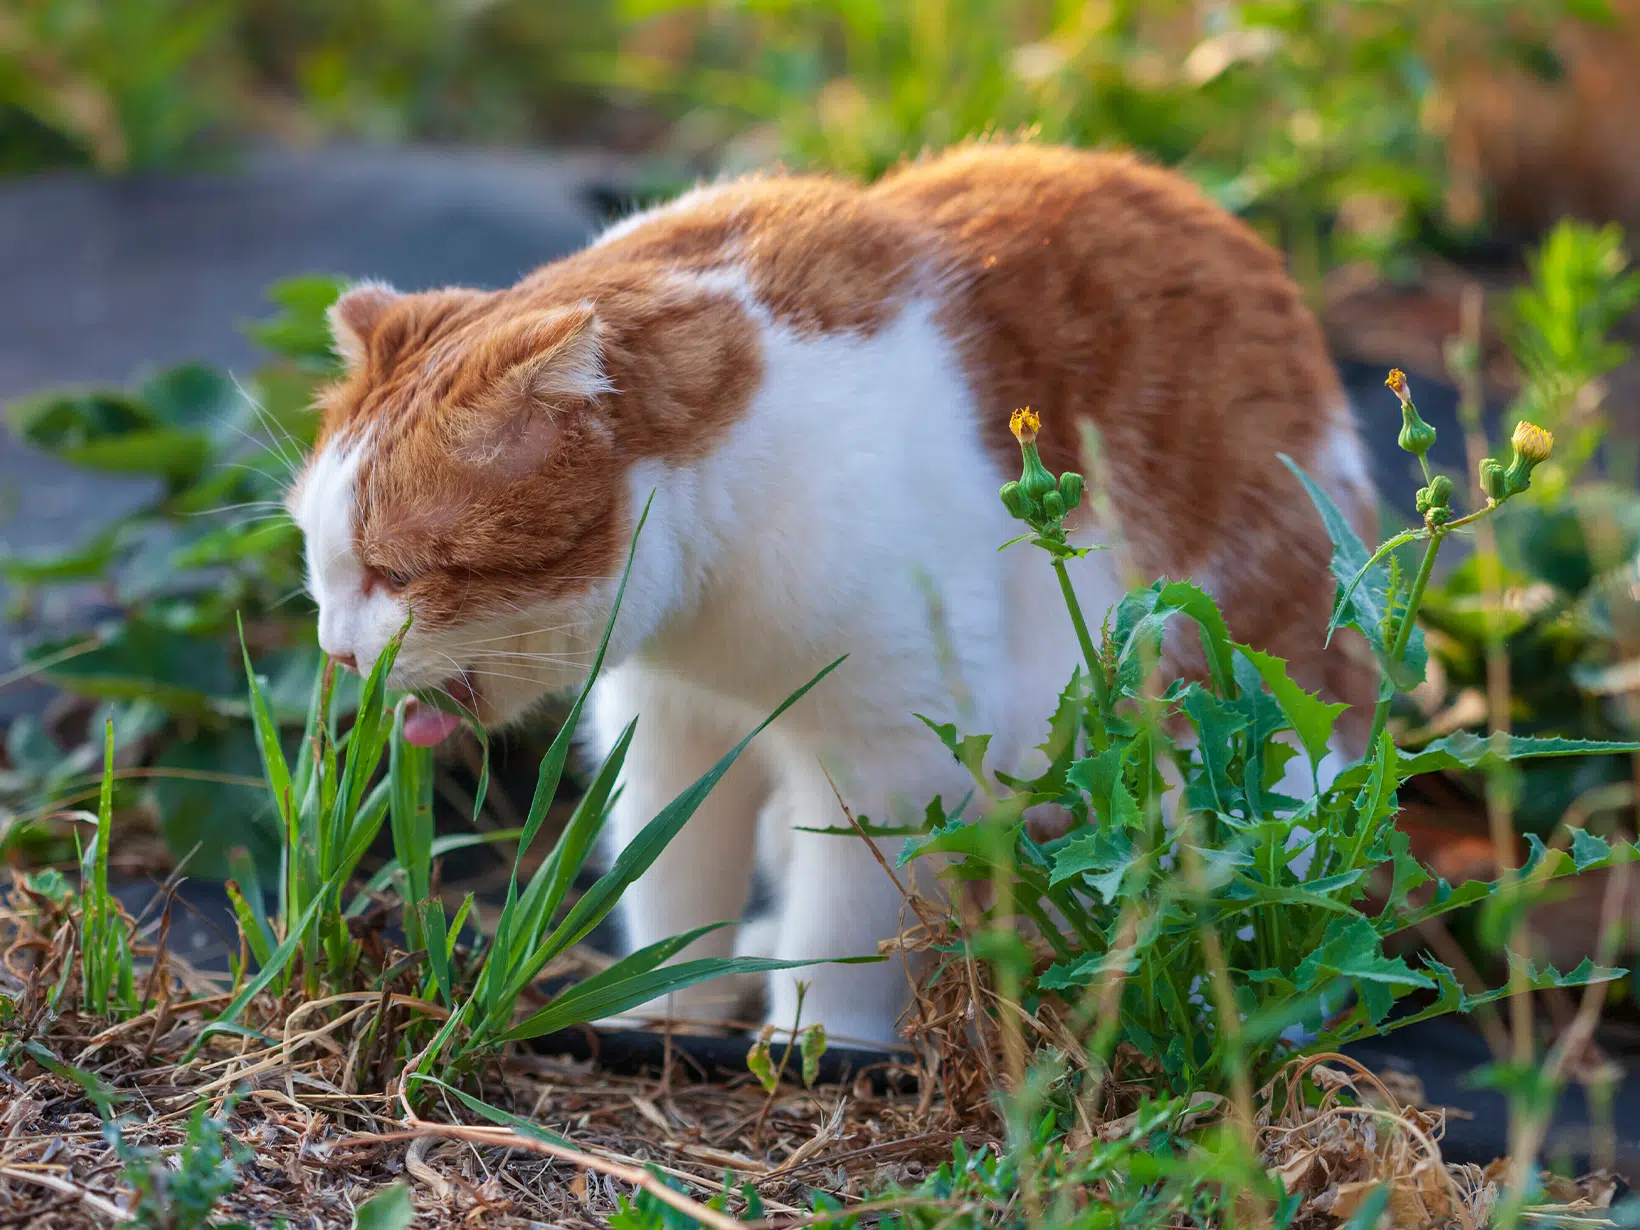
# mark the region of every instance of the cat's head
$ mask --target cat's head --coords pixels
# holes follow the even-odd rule
[[[319,398],[322,421],[316,446],[289,493],[288,505],[305,538],[308,585],[319,608],[319,643],[325,652],[367,673],[408,615],[414,617],[389,681],[395,689],[442,689],[488,727],[514,720],[546,692],[573,686],[583,679],[609,611],[632,520],[617,442],[603,406],[608,390],[598,316],[586,302],[542,309],[499,292],[452,290],[401,295],[377,283],[350,289],[331,310],[331,326],[345,373]],[[406,735],[418,743],[437,743],[458,721],[422,703],[407,715]]]

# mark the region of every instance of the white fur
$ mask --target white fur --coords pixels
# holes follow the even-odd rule
[[[741,917],[757,863],[777,893],[778,913],[738,946],[730,928],[707,937],[690,956],[760,949],[785,959],[869,955],[900,930],[902,898],[864,841],[795,831],[847,824],[838,800],[878,823],[907,822],[937,793],[954,807],[973,783],[914,714],[962,722],[967,731],[991,733],[996,767],[1013,768],[1046,733],[1046,719],[1079,657],[1074,634],[1047,561],[1027,549],[996,551],[1017,529],[994,494],[1002,476],[981,442],[974,398],[952,345],[933,324],[933,305],[920,299],[875,335],[796,336],[747,303],[762,326],[766,379],[748,411],[713,455],[693,466],[641,466],[631,479],[634,505],[655,497],[637,552],[633,599],[620,618],[650,624],[639,651],[610,671],[595,691],[593,724],[601,749],[639,717],[627,780],[612,817],[610,840],[619,847],[797,687],[838,655],[849,659],[763,735],[626,900],[628,943],[643,945],[705,923]],[[907,971],[895,959],[873,967],[817,966],[769,978],[768,1020],[791,1024],[798,978],[811,983],[804,1014],[837,1035],[886,1042],[906,1001]],[[1074,566],[1089,612],[1100,613],[1121,592],[1110,564],[1099,553]],[[723,1017],[735,1009],[720,985],[677,995],[671,1009],[682,1017]],[[945,627],[931,623],[930,586],[943,610]]]

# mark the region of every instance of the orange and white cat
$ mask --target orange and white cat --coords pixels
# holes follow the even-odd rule
[[[389,681],[398,688],[444,688],[495,727],[584,678],[638,514],[654,493],[591,723],[601,751],[639,717],[608,836],[619,847],[820,666],[845,653],[848,661],[759,738],[622,904],[632,946],[742,914],[756,870],[767,880],[774,910],[740,942],[786,959],[867,954],[899,930],[902,900],[864,841],[798,831],[844,823],[832,782],[851,809],[884,824],[969,793],[970,779],[914,714],[993,734],[991,764],[1006,770],[1026,760],[1080,654],[1051,569],[1038,551],[997,548],[1017,533],[996,493],[1020,468],[1009,413],[1027,403],[1042,414],[1041,454],[1054,471],[1077,467],[1083,421],[1098,426],[1118,528],[1079,512],[1078,542],[1113,541],[1140,576],[1193,577],[1217,596],[1235,636],[1287,657],[1299,681],[1367,709],[1372,673],[1322,641],[1334,588],[1320,519],[1276,452],[1292,454],[1367,531],[1372,498],[1364,457],[1319,332],[1276,253],[1176,176],[1127,157],[1021,144],[977,144],[903,167],[869,188],[825,178],[768,176],[708,186],[614,226],[588,248],[496,292],[354,287],[331,313],[345,376],[322,397],[323,429],[289,502],[303,531],[323,650],[366,671],[412,609],[416,618]],[[887,1041],[907,999],[907,972],[893,963],[809,968],[805,1014],[838,1036]],[[1114,550],[1074,562],[1074,581],[1093,620],[1123,592]],[[722,1018],[734,1005],[710,984],[678,997],[678,1016]],[[411,740],[436,743],[457,721],[418,704],[405,725]],[[767,1019],[793,1020],[795,975],[770,978]],[[707,936],[687,956],[737,951],[733,928]],[[1178,666],[1192,670],[1190,638],[1179,638]]]

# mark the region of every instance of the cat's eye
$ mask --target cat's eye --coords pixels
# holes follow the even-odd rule
[[[374,566],[367,567],[364,589],[367,594],[379,586],[396,593],[402,591],[411,584],[415,577],[409,572]]]

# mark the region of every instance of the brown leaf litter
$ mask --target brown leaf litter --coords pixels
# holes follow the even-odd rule
[[[119,1098],[127,1142],[175,1158],[196,1104],[227,1120],[229,1136],[251,1152],[215,1218],[303,1230],[349,1226],[358,1204],[393,1182],[410,1184],[420,1227],[599,1227],[639,1187],[718,1230],[746,1224],[702,1206],[726,1184],[754,1186],[766,1208],[766,1226],[804,1226],[816,1189],[858,1212],[881,1207],[871,1197],[893,1186],[914,1186],[946,1160],[959,1138],[972,1150],[1001,1140],[991,1092],[1014,1084],[1034,1047],[1082,1053],[1052,1005],[1031,1014],[997,997],[979,964],[966,961],[919,990],[912,1032],[920,1059],[900,1072],[915,1082],[873,1081],[870,1073],[807,1090],[790,1080],[768,1096],[748,1072],[702,1071],[683,1049],[669,1046],[660,1072],[626,1076],[583,1061],[516,1051],[467,1078],[465,1091],[556,1135],[550,1142],[484,1121],[443,1090],[415,1108],[404,1098],[391,1037],[417,1015],[439,1017],[443,1010],[389,986],[316,998],[260,996],[246,1013],[256,1037],[201,1031],[228,998],[223,981],[197,972],[150,941],[135,946],[156,1006],[116,1023],[78,1014],[73,926],[18,877],[0,920],[0,993],[13,1009],[0,1023],[11,1042],[31,1044],[93,1076]],[[1499,1198],[1497,1173],[1444,1163],[1439,1150],[1445,1116],[1340,1055],[1295,1061],[1259,1094],[1256,1133],[1266,1167],[1303,1198],[1299,1226],[1343,1225],[1377,1184],[1388,1182],[1393,1225],[1483,1228]],[[136,1199],[94,1106],[81,1086],[19,1049],[0,1072],[0,1225],[63,1230],[128,1223]],[[1125,1135],[1145,1086],[1143,1066],[1129,1055],[1120,1073],[1087,1083],[1067,1143],[1079,1150]],[[1552,1182],[1556,1210],[1596,1226],[1615,1189],[1607,1176]],[[906,949],[947,942],[949,927],[923,903],[908,900]],[[1203,1097],[1190,1112],[1203,1125],[1228,1114],[1224,1099]]]

